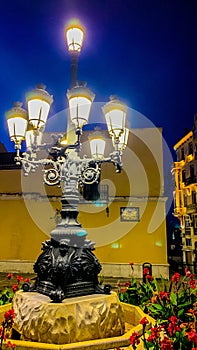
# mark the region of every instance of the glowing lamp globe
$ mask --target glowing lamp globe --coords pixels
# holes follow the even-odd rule
[[[99,137],[97,137],[90,139],[90,146],[92,158],[97,159],[103,159],[104,157],[105,143],[106,143],[104,139],[98,136]]]
[[[11,142],[12,141],[14,141],[15,145],[20,145],[23,140],[25,139],[25,135],[27,127],[28,121],[27,111],[26,110],[22,108],[22,103],[20,102],[14,102],[14,107],[5,113],[5,114],[7,121],[8,129]]]
[[[80,53],[82,46],[85,33],[85,29],[78,20],[74,20],[70,22],[69,23],[65,29],[65,35],[69,51],[72,52]]]
[[[43,85],[37,85],[35,89],[31,91],[26,94],[26,100],[28,108],[29,124],[33,126],[34,129],[41,129],[43,130],[47,120],[49,112],[50,106],[52,104],[53,100],[53,96],[49,95],[49,93],[45,90],[45,86]]]
[[[114,137],[115,140],[118,140],[123,132],[125,125],[125,120],[126,116],[127,108],[126,104],[122,103],[117,97],[113,96],[111,96],[109,102],[105,104],[102,108],[103,111],[105,116],[109,134]]]
[[[69,109],[70,117],[72,122],[75,126],[77,128],[82,128],[84,124],[88,122],[91,106],[95,96],[89,89],[83,86],[77,86],[69,90],[68,89],[67,96],[69,105]]]

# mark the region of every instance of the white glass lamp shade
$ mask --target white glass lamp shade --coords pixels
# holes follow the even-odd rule
[[[33,90],[26,94],[26,100],[28,108],[29,124],[33,126],[34,129],[43,129],[46,123],[50,107],[53,101],[53,97],[50,95],[48,93],[45,89],[45,86],[41,85],[37,85],[36,89]]]
[[[22,140],[24,140],[27,127],[28,121],[27,111],[25,109],[21,108],[22,104],[23,103],[17,102],[14,105],[14,107],[5,113],[7,121],[8,129],[11,142],[12,141],[19,145],[21,144]]]
[[[30,129],[26,131],[25,142],[26,140],[26,145],[27,149],[30,149],[33,145],[37,145],[37,146],[41,145],[42,141],[42,139],[43,133],[41,131],[37,130]]]
[[[65,29],[65,35],[69,51],[79,53],[81,50],[83,42],[85,31],[84,27],[78,22],[80,21],[71,21]]]
[[[97,138],[90,139],[90,146],[92,158],[97,159],[102,159],[104,158],[105,144],[107,142],[100,137],[95,137]]]
[[[108,129],[110,135],[114,137],[115,139],[119,139],[121,135],[123,132],[125,125],[125,121],[127,109],[127,106],[116,98],[117,97],[111,97],[109,102],[102,107],[105,116]]]
[[[69,106],[69,112],[72,123],[74,123],[76,128],[82,128],[84,124],[88,122],[91,106],[95,96],[89,89],[85,87],[77,86],[68,91],[67,94]]]
[[[128,142],[129,130],[128,128],[124,128],[123,131],[124,132],[120,135],[118,145],[118,149],[121,151],[125,149],[127,145]],[[113,136],[112,137],[113,146],[116,147],[115,144],[115,140]]]

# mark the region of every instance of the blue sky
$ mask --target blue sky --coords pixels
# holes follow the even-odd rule
[[[51,109],[50,117],[66,108],[66,100],[65,95],[69,85],[70,61],[64,38],[64,25],[73,17],[78,17],[86,28],[86,37],[79,62],[79,80],[86,80],[89,88],[96,94],[95,102],[106,102],[111,94],[116,94],[132,108],[143,114],[157,126],[162,127],[164,136],[171,150],[178,138],[182,136],[185,128],[192,128],[194,114],[197,113],[197,32],[196,28],[197,8],[197,1],[191,0],[123,0],[36,0],[32,1],[22,0],[1,0],[0,5],[1,16],[0,27],[0,45],[1,49],[0,62],[1,67],[0,84],[0,139],[10,151],[14,149],[8,138],[4,112],[12,107],[14,101],[24,101],[26,92],[41,82],[46,84],[48,92],[54,96],[54,102]],[[133,119],[131,126],[138,127],[138,120]]]

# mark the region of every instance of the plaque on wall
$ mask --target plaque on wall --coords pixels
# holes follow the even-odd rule
[[[120,220],[123,221],[127,222],[128,221],[138,221],[140,220],[139,207],[121,207],[120,210]]]

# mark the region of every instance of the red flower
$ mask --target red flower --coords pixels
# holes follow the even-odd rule
[[[180,331],[181,330],[177,323],[178,320],[176,316],[172,316],[169,318],[170,322],[167,328],[168,332],[169,332],[170,336],[173,336],[175,333]]]
[[[190,278],[192,274],[189,270],[185,272],[186,276],[186,277]]]
[[[149,322],[146,317],[145,317],[141,319],[140,324],[144,325],[149,324]]]
[[[13,292],[14,291],[17,291],[19,288],[17,284],[14,284],[12,287]]]
[[[164,336],[163,340],[161,342],[161,350],[172,350],[174,349],[172,345],[172,342],[168,337]]]
[[[173,324],[177,324],[178,320],[179,319],[175,316],[171,316],[169,319],[169,321]]]
[[[191,273],[188,267],[189,266],[186,266],[185,271],[185,273],[186,277],[191,278],[195,277],[193,276],[195,275]]]
[[[193,330],[189,331],[187,335],[188,335],[188,341],[192,342],[196,344],[197,344],[197,333],[192,329]]]
[[[129,281],[125,283],[125,287],[129,287],[131,285],[131,281],[130,283]]]
[[[8,281],[9,280],[13,278],[13,274],[11,273],[10,272],[7,276]]]
[[[153,277],[151,275],[147,274],[146,277],[146,278],[150,283],[153,279]]]
[[[190,279],[189,283],[191,288],[191,289],[195,289],[196,285],[196,281],[194,279]]]
[[[30,278],[25,278],[24,281],[24,283],[29,283],[30,282]]]
[[[9,341],[8,341],[6,345],[6,348],[9,348],[16,349],[16,344],[12,343]]]
[[[144,276],[145,275],[149,275],[149,273],[150,273],[148,268],[144,268],[143,271]]]
[[[165,292],[161,291],[159,295],[160,295],[161,300],[163,300],[167,298],[168,294],[169,293]]]
[[[148,342],[153,343],[151,342],[155,340],[155,336],[152,334],[148,336],[147,339]]]
[[[13,320],[15,316],[14,313],[14,309],[12,309],[8,310],[6,313],[5,311],[4,318],[7,323],[8,322]]]
[[[176,272],[172,277],[171,281],[177,283],[180,281],[180,274]]]
[[[24,278],[20,275],[18,276],[17,277],[17,281],[18,283],[22,281],[23,279]]]
[[[151,329],[150,331],[151,333],[147,339],[148,342],[151,342],[156,339],[159,338],[161,330],[161,327],[160,326],[156,326],[152,328]]]
[[[140,343],[139,337],[140,339],[140,334],[139,333],[134,331],[131,336],[130,339],[130,345],[135,345]]]

